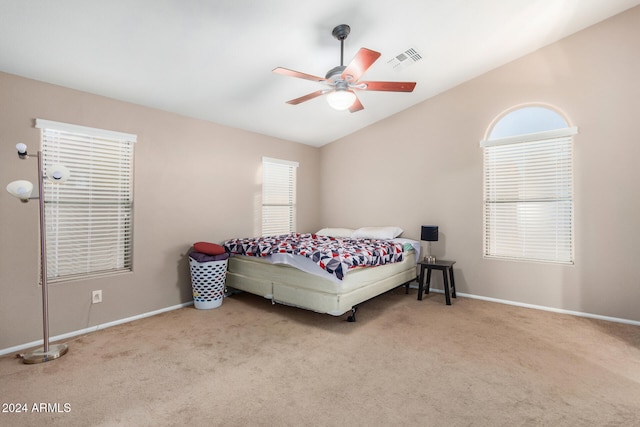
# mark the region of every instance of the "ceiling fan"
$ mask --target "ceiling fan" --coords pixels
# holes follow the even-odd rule
[[[355,92],[359,90],[403,92],[413,92],[416,82],[359,81],[362,76],[382,54],[362,47],[348,66],[343,66],[344,46],[344,41],[350,33],[350,25],[343,24],[335,27],[332,32],[333,37],[339,40],[341,45],[340,64],[327,72],[324,78],[280,67],[274,69],[273,73],[315,81],[325,84],[328,88],[318,90],[298,98],[287,101],[288,104],[296,105],[326,94],[327,100],[332,107],[339,110],[349,109],[352,113],[364,109]]]

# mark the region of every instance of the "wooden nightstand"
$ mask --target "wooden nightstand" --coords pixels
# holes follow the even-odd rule
[[[420,270],[418,292],[417,300],[422,300],[423,292],[423,286],[425,293],[429,294],[430,287],[431,271],[434,270],[441,270],[443,273],[444,291],[447,305],[451,305],[451,302],[449,288],[449,282],[450,280],[451,292],[451,297],[456,298],[455,282],[454,280],[453,265],[455,261],[438,260],[433,262],[420,261]],[[424,275],[425,269],[427,270],[426,281],[426,287],[424,287]]]

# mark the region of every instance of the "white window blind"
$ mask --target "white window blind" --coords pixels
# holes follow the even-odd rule
[[[54,122],[38,119],[35,126],[41,129],[43,161],[45,172],[49,165],[59,163],[64,165],[70,170],[71,176],[65,183],[56,184],[46,180],[44,186],[47,264],[48,280],[53,281],[130,270],[132,266],[133,167],[133,150],[136,136],[127,134]]]
[[[573,263],[573,179],[572,136],[555,137],[557,130],[552,138],[537,139],[528,134],[526,138],[510,138],[499,141],[488,141],[484,143],[484,219],[485,223],[484,250],[485,257],[505,258],[538,261],[565,263]],[[564,135],[575,133],[575,128],[565,130]]]
[[[298,163],[289,161],[264,157],[262,162],[263,170],[262,203],[262,235],[265,236],[283,234],[294,232],[296,225],[296,175]]]

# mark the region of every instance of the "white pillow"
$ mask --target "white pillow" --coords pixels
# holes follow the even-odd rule
[[[351,236],[352,238],[373,239],[386,239],[384,240],[392,239],[400,235],[403,231],[400,227],[392,226],[387,226],[385,227],[363,227],[356,230]]]
[[[354,231],[353,229],[345,228],[323,228],[316,233],[316,235],[335,237],[347,238],[351,237],[351,236]]]

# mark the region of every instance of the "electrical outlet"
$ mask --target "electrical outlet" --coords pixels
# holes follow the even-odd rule
[[[92,293],[92,303],[94,304],[103,302],[102,301],[102,291],[100,290],[94,290]]]

